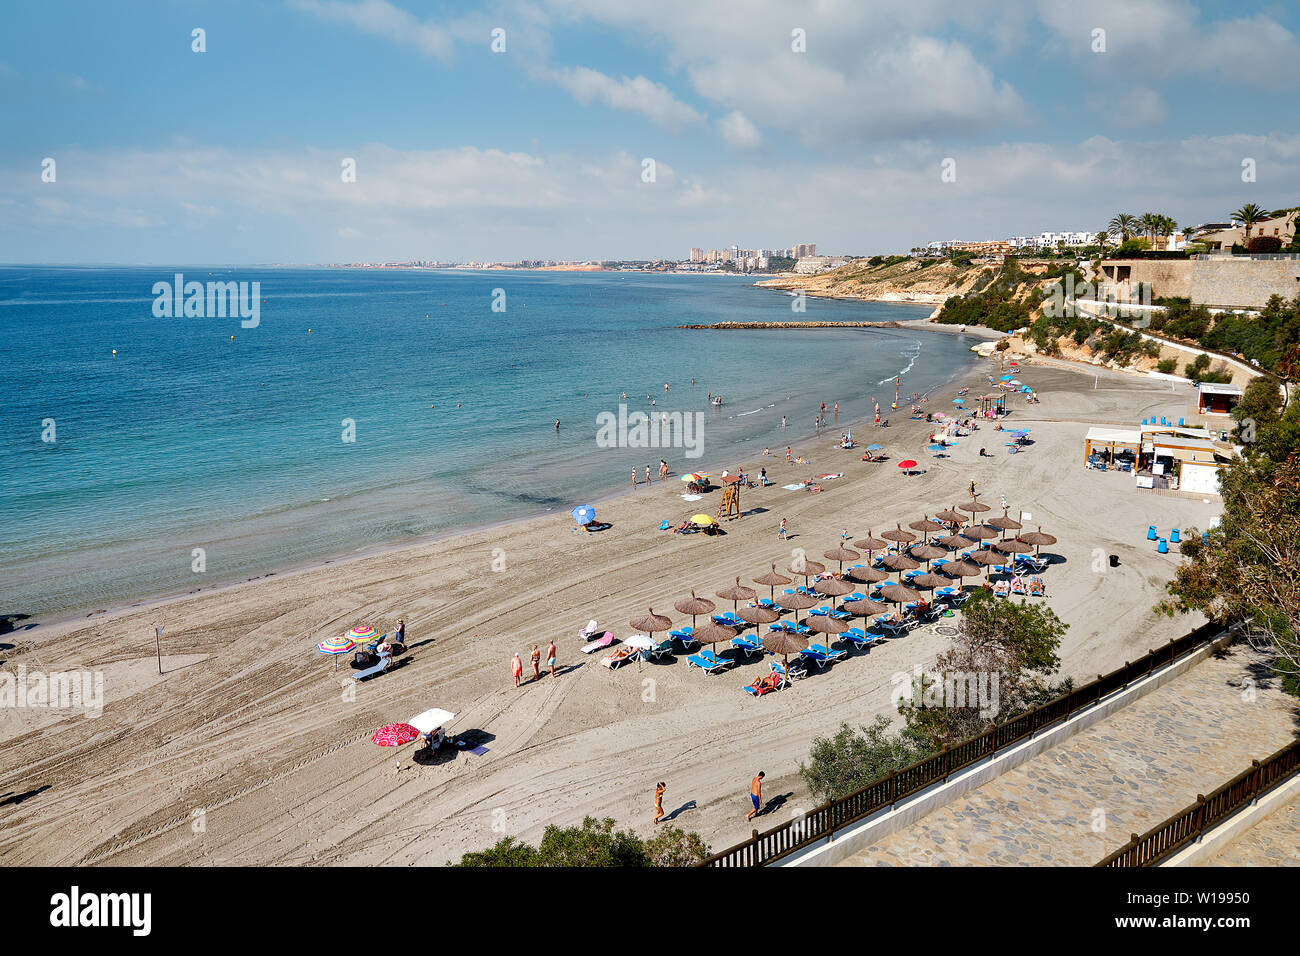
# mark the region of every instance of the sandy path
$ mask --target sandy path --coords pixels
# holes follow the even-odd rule
[[[759,660],[712,676],[676,663],[632,665],[611,673],[578,653],[577,628],[594,616],[625,637],[629,617],[651,605],[679,621],[671,603],[692,589],[709,596],[740,573],[745,583],[798,546],[815,555],[835,544],[842,526],[856,536],[960,501],[972,476],[990,505],[1001,495],[1062,540],[1050,550],[1066,560],[1048,571],[1049,603],[1071,626],[1063,653],[1066,672],[1084,678],[1109,669],[1197,622],[1156,618],[1150,611],[1177,559],[1147,547],[1145,527],[1206,525],[1218,502],[1137,492],[1128,478],[1081,469],[1083,423],[1133,423],[1145,414],[1186,415],[1187,392],[1112,373],[1093,374],[1031,367],[1021,377],[1040,391],[1040,405],[1012,401],[1013,421],[1031,426],[1037,442],[1027,453],[1009,457],[987,425],[940,461],[923,452],[924,423],[903,422],[869,437],[929,468],[924,475],[904,480],[892,464],[861,464],[857,454],[804,443],[812,466],[768,465],[777,487],[747,491],[742,502],[751,513],[718,538],[660,533],[657,523],[716,508],[716,495],[696,504],[681,502],[675,480],[611,500],[600,507],[613,529],[591,537],[571,534],[567,516],[533,519],[440,541],[49,628],[49,636],[6,653],[8,664],[52,670],[132,661],[138,677],[109,688],[102,717],[29,720],[0,714],[0,858],[9,864],[441,863],[509,834],[534,841],[548,822],[573,823],[592,812],[649,834],[653,783],[667,780],[667,811],[720,850],[747,835],[745,792],[752,773],[766,769],[769,795],[786,801],[757,822],[770,826],[811,801],[796,773],[814,735],[890,710],[891,674],[931,662],[948,640],[933,627],[882,643],[779,694],[753,701],[740,689],[767,666]],[[389,624],[405,615],[413,648],[403,666],[346,696],[339,684],[346,674],[313,650],[314,642],[364,620]],[[432,706],[457,711],[456,732],[476,731],[490,751],[482,757],[459,753],[437,765],[394,768],[393,754],[367,741],[374,728]],[[551,638],[559,643],[562,676],[513,689],[508,656]],[[779,485],[815,472],[846,471],[820,495],[784,491]],[[169,671],[151,680],[154,622],[164,625]],[[1118,569],[1092,570],[1095,556],[1114,552],[1122,559]],[[794,536],[779,546],[774,530],[784,515]],[[494,548],[505,550],[506,571],[491,573]],[[977,458],[981,442],[995,457]]]

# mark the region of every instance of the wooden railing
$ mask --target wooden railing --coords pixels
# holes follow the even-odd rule
[[[801,816],[762,833],[755,829],[749,839],[712,856],[697,865],[715,867],[747,867],[768,865],[818,842],[884,808],[891,807],[959,771],[1098,704],[1105,697],[1203,647],[1225,631],[1222,624],[1208,623],[1117,669],[1044,704],[990,727],[983,733],[967,739],[834,800],[829,801]]]
[[[1226,818],[1300,771],[1300,737],[1262,761],[1252,761],[1251,767],[1206,796],[1198,794],[1196,802],[1140,836],[1133,833],[1129,842],[1095,865],[1099,867],[1143,867],[1157,865],[1217,826]]]

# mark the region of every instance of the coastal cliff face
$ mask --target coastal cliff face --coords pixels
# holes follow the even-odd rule
[[[872,267],[868,260],[855,260],[838,269],[815,275],[786,275],[758,282],[758,286],[787,290],[801,290],[810,295],[840,298],[856,298],[886,301],[906,301],[939,304],[952,295],[963,294],[971,289],[983,266],[954,264],[948,261],[918,260],[910,258],[897,262],[885,261]]]

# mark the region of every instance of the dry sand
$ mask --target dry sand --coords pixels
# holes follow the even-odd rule
[[[1048,604],[1071,626],[1063,646],[1064,672],[1085,680],[1200,622],[1159,618],[1152,611],[1178,558],[1157,554],[1144,537],[1147,526],[1204,527],[1220,506],[1213,500],[1136,491],[1130,477],[1082,469],[1082,437],[1089,423],[1130,424],[1149,414],[1186,415],[1190,389],[1110,373],[1027,366],[1020,376],[1042,396],[1037,406],[1013,398],[1011,423],[1032,427],[1036,445],[1010,457],[988,423],[939,461],[923,450],[930,427],[896,415],[894,428],[854,430],[893,454],[888,464],[861,463],[858,452],[831,450],[831,436],[797,446],[813,463],[791,468],[780,453],[765,461],[776,486],[744,492],[746,515],[717,537],[660,533],[658,523],[716,509],[716,495],[687,504],[676,479],[605,502],[600,513],[614,527],[597,535],[573,535],[568,515],[530,519],[455,537],[5,637],[6,669],[103,669],[107,701],[101,717],[11,709],[0,715],[0,859],[7,864],[440,864],[511,834],[534,842],[548,823],[573,824],[593,813],[650,835],[654,784],[666,780],[669,819],[722,849],[746,837],[747,781],[761,768],[777,804],[754,824],[772,826],[812,802],[796,771],[814,736],[890,711],[891,675],[930,663],[948,641],[935,625],[874,646],[788,689],[755,701],[740,689],[768,666],[759,660],[710,676],[684,662],[632,664],[612,673],[579,652],[578,628],[593,616],[626,638],[628,618],[650,606],[684,624],[671,605],[693,588],[701,595],[788,563],[794,546],[816,556],[837,543],[841,527],[858,536],[959,502],[973,476],[984,501],[996,506],[1001,495],[1061,540],[1048,550],[1065,559],[1047,572]],[[315,652],[314,643],[364,621],[387,627],[404,614],[412,648],[403,665],[349,693],[341,686],[350,671]],[[407,746],[396,773],[393,753],[368,742],[373,730],[436,705],[459,714],[452,728],[489,748],[482,757],[452,751],[438,764],[416,765]],[[513,688],[508,659],[552,638],[559,644],[560,676]],[[779,487],[812,473],[845,471],[816,495]],[[152,625],[164,625],[164,677],[156,675]],[[894,463],[910,455],[926,473],[904,479]],[[792,540],[776,541],[779,518],[787,517]],[[1108,553],[1120,555],[1120,567],[1096,571]],[[946,391],[931,406],[950,409]]]

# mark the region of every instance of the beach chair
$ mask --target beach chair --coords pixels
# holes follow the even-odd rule
[[[579,636],[583,641],[587,641],[599,635],[601,631],[596,620],[592,619],[585,628],[580,629]]]
[[[589,654],[601,649],[609,647],[613,643],[614,637],[613,632],[605,632],[603,635],[584,645],[581,649],[584,654]]]
[[[839,639],[848,643],[855,648],[861,648],[866,647],[875,641],[876,635],[867,634],[859,628],[851,628],[839,636]]]
[[[760,655],[764,653],[764,649],[761,644],[756,639],[748,637],[737,637],[730,642],[730,646],[743,651],[747,657],[757,654]]]
[[[773,623],[768,626],[769,631],[775,633],[786,633],[790,631],[789,626],[783,622],[779,621]]]
[[[638,650],[628,647],[621,647],[612,654],[601,659],[600,663],[604,666],[612,670],[639,657],[640,653]]]
[[[784,684],[784,676],[778,671],[772,670],[768,674],[759,676],[750,684],[745,686],[742,690],[754,697],[759,697],[767,693],[780,689]]]
[[[892,615],[881,615],[873,620],[872,626],[877,628],[887,635],[895,637],[903,636],[908,630],[905,620],[896,617]]]
[[[719,614],[713,614],[712,621],[716,624],[736,628],[743,628],[749,626],[733,612],[726,612]]]
[[[689,639],[693,632],[693,627],[689,626],[685,626],[671,630],[669,633],[670,638],[675,638],[683,640]]]
[[[811,663],[816,663],[820,669],[847,656],[844,650],[831,650],[823,645],[811,645],[810,647],[800,652],[800,657]]]
[[[787,626],[787,632],[802,636],[805,636],[812,633],[810,628],[805,625],[796,623]]]
[[[1014,595],[1027,595],[1027,587],[1023,579],[1018,575],[1013,577],[1010,583],[1011,593]]]
[[[378,663],[364,670],[358,672],[351,676],[354,681],[360,681],[380,674],[384,672],[389,668],[392,659],[390,655],[381,655]]]
[[[672,654],[674,649],[673,644],[673,639],[669,637],[648,650],[649,659],[660,660],[664,657]]]
[[[821,606],[810,610],[809,613],[812,616],[827,616],[830,612],[830,606]]]
[[[994,596],[999,597],[1009,597],[1011,592],[1011,588],[1009,583],[1005,581],[999,581],[994,584],[993,589]]]
[[[1046,593],[1045,585],[1041,577],[1033,577],[1029,583],[1028,592],[1030,596],[1045,597]]]
[[[708,673],[723,669],[733,663],[730,659],[718,657],[712,650],[698,653],[687,658],[688,665],[700,668]]]

